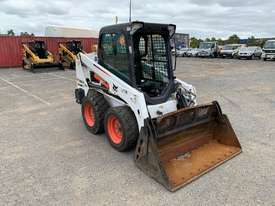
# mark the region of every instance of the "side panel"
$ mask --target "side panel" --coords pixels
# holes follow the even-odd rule
[[[149,116],[148,112],[147,107],[143,93],[140,92],[134,88],[130,86],[123,81],[101,66],[95,60],[96,57],[90,54],[86,54],[80,53],[77,61],[76,62],[77,87],[85,90],[86,96],[89,89],[89,84],[88,86],[87,80],[91,81],[90,72],[93,72],[101,78],[108,83],[108,93],[113,95],[117,97],[126,103],[131,108],[135,115],[138,123],[139,129],[144,126],[144,119],[148,118]]]
[[[91,81],[91,72],[93,72],[97,75],[98,79],[102,79],[103,81],[97,85],[93,81],[93,84],[99,87],[99,89],[105,85],[105,90],[108,90],[108,92],[104,91],[98,91],[104,94],[112,105],[117,105],[126,104],[130,106],[135,115],[140,129],[144,124],[144,120],[150,116],[151,118],[155,118],[171,112],[177,111],[177,101],[175,95],[172,95],[169,101],[161,104],[153,105],[147,105],[145,99],[144,94],[136,89],[132,87],[97,63],[97,56],[94,54],[85,54],[81,53],[77,56],[79,57],[76,61],[76,65],[77,87],[82,88],[85,92],[86,96],[90,88],[87,82]],[[184,90],[185,90],[186,96],[192,100],[194,106],[197,104],[196,99],[196,92],[195,88],[191,85],[185,82],[180,80],[176,80],[176,83],[179,83]]]
[[[150,114],[151,118],[155,118],[168,113],[173,112],[177,110],[177,101],[174,99],[172,99],[164,103],[156,105],[150,105],[148,106],[148,110]]]

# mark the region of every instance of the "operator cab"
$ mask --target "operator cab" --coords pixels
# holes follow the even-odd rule
[[[74,54],[76,55],[80,52],[82,51],[82,46],[81,41],[71,41],[66,43],[66,47]]]
[[[29,46],[32,52],[36,54],[40,59],[46,59],[48,55],[45,42],[43,41],[33,41],[35,42],[31,42],[30,41]]]
[[[215,47],[215,43],[213,42],[201,42],[199,46],[199,49],[207,49],[205,50],[210,49],[214,49]]]
[[[114,25],[105,27],[101,29],[100,34],[99,47],[98,51],[99,63],[114,74],[132,86],[143,92],[146,100],[148,104],[158,104],[167,101],[175,87],[174,82],[171,51],[170,41],[174,34],[176,26],[174,25],[137,22],[133,22],[131,23]]]

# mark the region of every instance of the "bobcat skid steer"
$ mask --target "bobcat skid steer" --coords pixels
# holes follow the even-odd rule
[[[58,47],[59,56],[59,60],[61,64],[62,64],[64,68],[75,69],[75,61],[79,52],[85,53],[82,49],[81,41],[70,41],[63,43],[59,43],[59,49]]]
[[[62,64],[55,62],[53,54],[47,50],[46,45],[44,41],[31,41],[29,42],[23,43],[23,56],[22,65],[23,69],[29,70],[33,72],[36,70],[34,69],[43,68],[51,68],[55,67],[63,70]]]
[[[174,191],[187,184],[228,160],[241,153],[241,147],[228,119],[222,112],[218,102],[202,105],[197,105],[195,88],[175,77],[173,68],[170,42],[175,34],[176,25],[144,23],[140,22],[131,22],[131,23],[108,26],[101,29],[97,54],[86,54],[80,53],[76,61],[76,67],[77,87],[75,91],[77,103],[82,104],[82,114],[85,125],[91,133],[96,134],[104,131],[112,147],[119,151],[124,151],[136,146],[134,158],[137,167],[163,185],[170,191]]]

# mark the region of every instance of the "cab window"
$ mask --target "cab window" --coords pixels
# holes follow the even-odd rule
[[[104,33],[101,38],[102,59],[100,63],[110,71],[116,75],[120,78],[125,79],[129,79],[129,64],[127,50],[125,37],[123,34],[119,33]]]

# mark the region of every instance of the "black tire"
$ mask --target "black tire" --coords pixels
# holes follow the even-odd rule
[[[74,70],[75,70],[75,62],[71,62],[69,68],[69,69]]]
[[[59,60],[60,62],[64,62],[64,59],[62,55],[60,53],[59,56]]]
[[[134,114],[131,109],[127,106],[122,106],[118,107],[110,108],[107,112],[105,116],[104,124],[105,130],[106,135],[112,147],[118,151],[122,152],[125,151],[132,149],[136,144],[138,137],[139,134],[137,122]],[[119,122],[122,135],[121,140],[118,142],[114,142],[110,129],[110,119],[114,117],[116,117]]]
[[[218,57],[218,53],[216,52],[215,51],[213,57],[216,58]]]
[[[90,91],[87,96],[83,97],[82,104],[81,108],[83,120],[85,125],[89,132],[93,134],[98,134],[104,132],[104,117],[107,110],[109,106],[103,95],[94,90],[90,90]],[[90,113],[93,117],[93,121],[90,119],[89,114],[89,110],[94,113]]]
[[[25,69],[25,62],[26,61],[22,60],[22,68]]]
[[[60,70],[65,70],[65,68],[62,63],[60,63],[59,62],[58,67]]]
[[[22,60],[22,68],[25,70],[30,70],[30,66],[28,69],[27,65],[28,66],[26,62],[24,61],[26,60]]]
[[[65,70],[66,64],[66,62],[61,54],[59,54],[59,68],[63,68],[61,69]]]
[[[30,65],[30,71],[34,73],[35,73],[35,66],[32,62]]]
[[[266,61],[268,59],[264,58],[263,57],[263,61]]]

